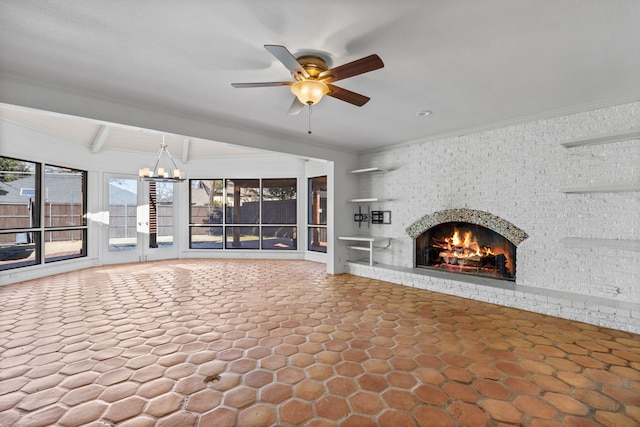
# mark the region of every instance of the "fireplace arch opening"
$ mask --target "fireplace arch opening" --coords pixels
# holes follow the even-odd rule
[[[472,275],[504,280],[515,281],[516,263],[516,245],[500,234],[488,228],[475,224],[464,222],[453,221],[436,225],[428,229],[416,238],[416,267],[427,268],[456,273]]]

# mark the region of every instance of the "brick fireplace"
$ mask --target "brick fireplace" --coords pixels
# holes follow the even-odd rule
[[[390,247],[376,254],[377,266],[346,265],[347,272],[397,283],[620,329],[640,332],[640,226],[640,186],[638,121],[640,101],[582,112],[521,122],[498,128],[441,137],[364,155],[356,166],[362,168],[374,166],[388,172],[381,174],[362,174],[357,177],[357,194],[375,194],[382,202],[371,204],[371,209],[393,211],[393,223],[389,225],[371,225],[368,234],[392,238]],[[478,224],[504,236],[518,248],[514,282],[466,274],[452,274],[444,269],[420,268],[416,239],[428,229],[448,221]],[[481,212],[482,221],[458,217]],[[460,173],[456,165],[464,165],[468,168]]]

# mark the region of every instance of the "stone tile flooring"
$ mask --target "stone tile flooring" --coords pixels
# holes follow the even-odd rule
[[[640,336],[350,275],[327,276],[324,265],[302,261],[228,260],[173,260],[167,261],[92,268],[0,288],[0,421],[1,426],[337,426],[522,426],[545,427],[640,426]]]

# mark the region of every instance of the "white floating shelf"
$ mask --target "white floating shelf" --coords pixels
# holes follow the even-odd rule
[[[372,242],[376,243],[383,242],[388,244],[388,242],[390,239],[389,237],[375,236],[339,236],[338,239],[340,240],[349,241]]]
[[[595,145],[611,143],[636,139],[640,139],[640,128],[627,131],[611,134],[592,137],[576,139],[560,143],[560,144],[566,148],[570,148],[582,146]]]
[[[347,246],[347,248],[355,250],[362,251],[370,252],[370,248],[369,247],[359,246]]]
[[[348,200],[349,202],[356,203],[378,202],[381,202],[386,200],[387,199],[373,198],[360,198],[356,199],[352,199]]]
[[[352,174],[357,174],[375,172],[384,172],[384,170],[380,168],[376,167],[369,167],[371,168],[367,168],[352,170],[348,172]]]
[[[585,186],[583,187],[566,188],[559,190],[563,193],[568,194],[602,193],[609,192],[617,193],[618,192],[635,192],[640,191],[640,182],[636,183],[623,183],[600,185]]]
[[[640,240],[630,240],[608,239],[582,238],[576,237],[566,237],[559,241],[567,246],[594,247],[604,247],[614,249],[638,252],[640,252]]]

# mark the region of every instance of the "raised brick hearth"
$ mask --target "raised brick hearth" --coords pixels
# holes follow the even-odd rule
[[[372,267],[362,263],[347,263],[346,270],[351,274],[437,292],[506,306],[612,328],[640,333],[640,303],[617,301],[607,298],[587,296],[564,291],[559,291],[496,280],[421,269],[396,267],[378,264]]]

